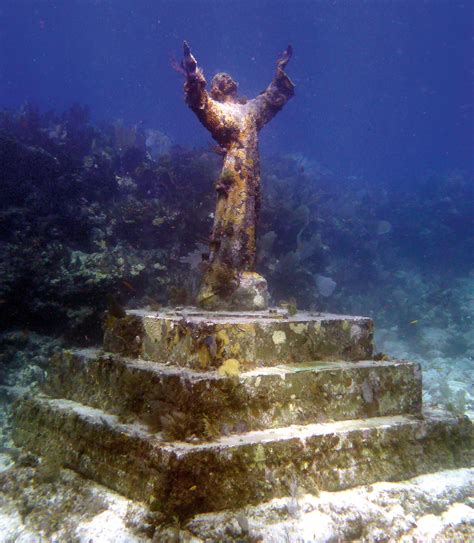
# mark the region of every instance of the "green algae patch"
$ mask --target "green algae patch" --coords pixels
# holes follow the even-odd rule
[[[189,308],[181,311],[165,310],[158,312],[149,312],[136,310],[128,311],[124,319],[108,318],[105,327],[104,344],[107,350],[130,356],[141,356],[152,361],[170,363],[205,371],[211,368],[218,368],[226,359],[233,358],[240,360],[242,368],[321,361],[358,360],[371,358],[373,349],[372,326],[371,320],[363,317],[341,317],[298,313],[292,316],[275,313],[211,312]]]
[[[226,359],[223,363],[217,370],[219,375],[228,377],[237,376],[240,374],[240,364],[238,360],[234,359]]]

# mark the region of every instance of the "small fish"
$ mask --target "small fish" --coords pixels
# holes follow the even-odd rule
[[[376,231],[377,235],[384,235],[388,233],[392,230],[392,226],[388,221],[382,220],[377,223]]]
[[[122,280],[122,284],[128,289],[133,292],[137,291],[136,290],[131,283],[125,280]]]
[[[409,324],[414,326],[418,324],[419,322],[419,320],[418,319],[410,321],[410,323]]]

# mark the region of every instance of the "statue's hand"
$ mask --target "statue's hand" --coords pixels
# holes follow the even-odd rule
[[[288,46],[281,56],[277,61],[277,70],[279,71],[283,71],[288,63],[293,53],[293,49],[291,45],[288,45]]]
[[[192,54],[188,44],[185,40],[183,46],[184,54],[184,58],[182,62],[182,66],[185,71],[187,75],[194,75],[196,72],[197,64],[196,60]]]

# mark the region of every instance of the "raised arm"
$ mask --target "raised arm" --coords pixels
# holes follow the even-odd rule
[[[208,98],[206,89],[206,81],[202,70],[198,68],[196,59],[192,54],[189,46],[185,40],[183,46],[184,56],[181,64],[186,80],[184,85],[185,99],[190,108],[194,110],[199,109],[203,109]]]
[[[272,81],[265,91],[252,100],[252,104],[255,108],[255,115],[257,119],[258,128],[261,128],[270,121],[294,94],[294,84],[285,72],[285,68],[294,52],[290,44],[277,61],[275,74]]]
[[[184,57],[181,66],[184,72],[186,79],[184,84],[185,100],[188,105],[195,113],[201,122],[211,133],[216,140],[220,142],[225,127],[221,120],[221,112],[219,104],[210,96],[206,90],[207,83],[202,70],[197,64],[196,58],[192,55],[189,45],[184,40]]]

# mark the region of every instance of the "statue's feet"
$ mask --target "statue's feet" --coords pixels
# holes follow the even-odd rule
[[[267,282],[265,278],[256,272],[243,272],[239,275],[238,286],[230,292],[217,293],[212,290],[211,286],[204,284],[202,286],[197,299],[197,305],[203,309],[212,310],[228,310],[255,311],[268,309],[268,295]]]

